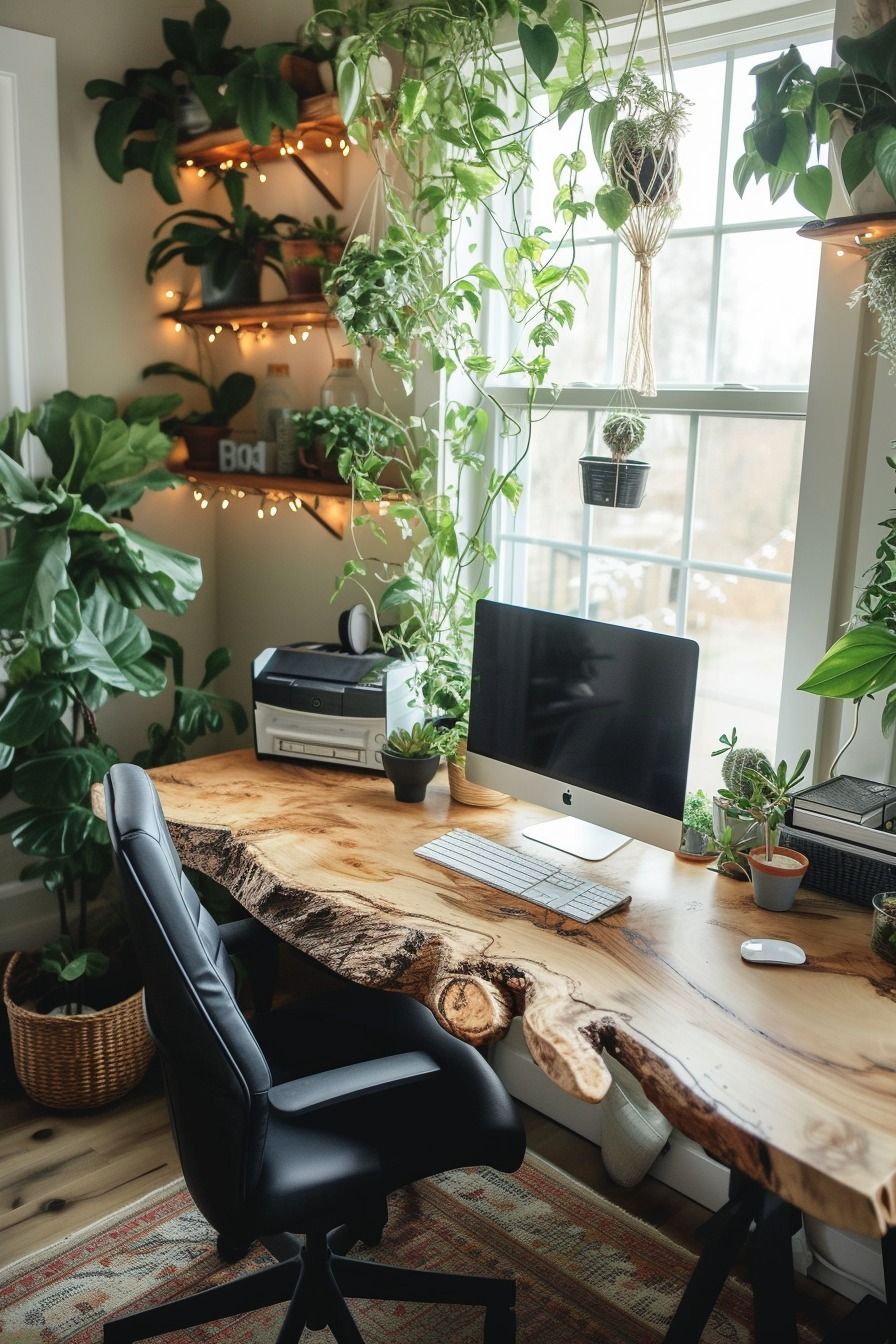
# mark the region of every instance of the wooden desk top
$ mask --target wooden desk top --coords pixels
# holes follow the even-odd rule
[[[457,825],[543,855],[545,849],[521,838],[521,827],[546,814],[524,804],[476,810],[450,801],[443,769],[421,806],[396,804],[388,781],[358,772],[257,761],[248,750],[159,769],[152,773],[183,862],[221,880],[250,913],[331,969],[361,983],[399,989],[421,998],[454,1033],[480,1045],[503,1034],[512,1016],[519,1014],[532,1056],[557,1084],[580,1098],[598,1102],[610,1083],[600,1052],[607,1049],[633,1071],[670,1121],[721,1160],[735,1166],[804,1210],[843,1227],[877,1236],[896,1223],[896,970],[869,950],[871,912],[801,889],[793,912],[769,915],[752,904],[752,888],[634,841],[599,866],[600,880],[633,894],[630,907],[586,927],[415,857],[413,848]],[[808,961],[802,969],[745,965],[738,954],[744,938],[763,935],[791,939],[804,947]]]

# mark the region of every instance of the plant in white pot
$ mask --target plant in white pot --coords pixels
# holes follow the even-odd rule
[[[775,768],[764,758],[756,767],[744,769],[745,790],[738,794],[728,789],[720,790],[720,794],[739,817],[750,820],[757,825],[763,842],[749,851],[748,860],[752,876],[755,903],[765,910],[785,911],[791,908],[798,888],[808,867],[808,858],[798,851],[776,845],[776,836],[794,789],[802,782],[811,751],[805,748],[792,771],[784,760]]]

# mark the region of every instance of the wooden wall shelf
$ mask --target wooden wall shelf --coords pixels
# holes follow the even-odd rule
[[[299,140],[305,152],[344,153],[349,144],[345,127],[339,112],[339,100],[335,95],[323,94],[303,101],[300,110],[302,115],[295,128],[287,132],[276,129],[270,143],[264,146],[254,145],[240,135],[239,128],[217,129],[178,143],[176,153],[179,165],[220,169],[232,159],[237,167],[243,161],[255,163],[268,162],[283,156],[280,148],[296,150]]]
[[[185,307],[161,313],[161,317],[184,325],[214,329],[218,326],[236,331],[287,330],[317,326],[334,327],[338,325],[325,300],[319,295],[307,295],[252,305],[216,308]]]
[[[248,473],[228,473],[194,468],[187,464],[181,470],[204,509],[216,505],[224,508],[246,500],[258,510],[259,517],[274,516],[281,506],[306,513],[337,539],[343,539],[351,514],[351,487],[344,482],[325,481],[319,478]]]
[[[841,252],[866,255],[869,245],[883,240],[896,234],[896,211],[890,213],[837,218],[805,224],[798,231],[798,236],[836,246]]]

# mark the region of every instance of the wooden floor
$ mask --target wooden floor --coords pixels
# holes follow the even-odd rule
[[[51,1113],[30,1103],[12,1084],[0,1098],[0,1268],[85,1227],[179,1177],[180,1170],[169,1129],[167,1115],[155,1066],[139,1089],[124,1101],[98,1112],[73,1115]],[[530,1149],[694,1251],[700,1250],[699,1229],[708,1216],[704,1209],[649,1177],[633,1191],[622,1190],[606,1177],[598,1148],[534,1111],[523,1108]],[[797,1275],[801,1320],[824,1331],[850,1307],[845,1299]]]

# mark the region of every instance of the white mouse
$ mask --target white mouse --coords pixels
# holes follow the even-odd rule
[[[803,949],[794,943],[779,939],[762,938],[764,939],[747,939],[741,945],[740,952],[743,959],[748,962],[764,964],[787,965],[803,965],[806,961],[806,955]]]

